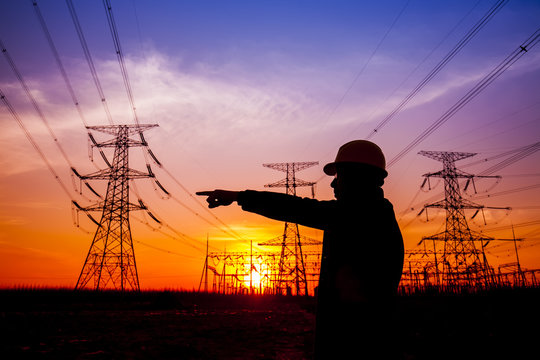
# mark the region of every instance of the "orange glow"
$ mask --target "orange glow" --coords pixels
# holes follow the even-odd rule
[[[482,4],[473,11],[469,1],[460,0],[449,6],[411,6],[392,31],[388,32],[393,7],[402,7],[401,2],[373,2],[367,7],[360,1],[340,5],[329,2],[314,2],[307,13],[304,5],[288,3],[289,16],[282,16],[283,6],[273,4],[242,6],[242,12],[220,11],[223,1],[210,6],[193,2],[164,2],[158,8],[145,1],[137,12],[120,8],[114,13],[126,15],[119,30],[135,102],[130,105],[107,25],[95,19],[103,9],[92,2],[78,2],[77,7],[114,124],[134,124],[133,105],[141,122],[160,124],[143,135],[160,165],[139,147],[129,150],[129,168],[146,173],[149,165],[155,177],[130,181],[130,202],[143,201],[158,222],[142,210],[129,213],[141,289],[198,289],[206,255],[206,241],[209,237],[209,252],[249,252],[252,241],[253,252],[280,251],[279,247],[264,247],[257,244],[283,235],[283,223],[242,211],[236,204],[210,210],[195,192],[217,189],[269,191],[264,185],[282,180],[285,174],[261,166],[265,163],[318,160],[319,164],[298,174],[303,181],[316,182],[315,199],[332,200],[331,177],[323,175],[323,165],[334,160],[338,147],[350,140],[364,138],[383,120],[453,44],[447,32],[459,24],[454,35],[467,32],[466,23],[482,16]],[[0,287],[27,286],[75,287],[97,226],[82,213],[73,212],[72,199],[85,208],[103,202],[73,176],[71,165],[81,174],[89,174],[106,165],[96,148],[91,146],[85,125],[98,126],[109,122],[64,2],[44,2],[40,5],[80,105],[76,108],[34,15],[26,2],[0,1],[0,13],[11,21],[0,21],[1,38],[57,137],[53,140],[4,56],[0,58],[0,87],[69,192],[63,190],[4,103],[0,101],[0,141],[3,147],[0,162]],[[422,237],[444,231],[444,211],[429,210],[429,219],[418,215],[423,205],[443,199],[443,184],[434,182],[420,190],[424,173],[440,171],[440,163],[416,154],[419,150],[478,152],[463,171],[476,175],[516,154],[511,151],[539,141],[540,45],[536,45],[478,96],[388,170],[383,190],[394,207],[407,250],[416,248]],[[537,29],[539,2],[516,2],[512,11],[503,11],[446,68],[371,139],[381,147],[387,158],[387,163]],[[522,268],[540,269],[540,198],[539,177],[540,151],[531,152],[491,175],[502,175],[502,181],[479,180],[464,193],[464,199],[489,207],[512,207],[512,211],[487,209],[472,220],[473,212],[466,213],[471,229],[495,238],[512,239],[512,223],[519,242],[518,253]],[[493,268],[517,261],[513,243],[492,241],[485,252]],[[270,272],[254,261],[257,271],[244,269],[240,283],[264,290],[271,285]],[[301,235],[322,241],[323,231],[301,227]],[[91,180],[91,187],[103,196],[106,192],[107,181]],[[298,196],[312,197],[311,188],[297,188]],[[139,28],[135,13],[142,17],[138,36],[133,30]],[[97,142],[110,139],[102,134],[95,134]],[[58,149],[57,142],[65,149],[69,162]],[[113,150],[104,147],[105,154],[110,161]],[[479,160],[509,154],[486,162]],[[385,32],[385,41],[374,47]],[[78,109],[87,120],[81,123]],[[100,212],[91,213],[99,221]],[[459,21],[467,13],[467,22]]]
[[[258,270],[256,269],[256,265],[254,265],[254,267],[247,277],[247,281],[245,281],[246,286],[251,287],[257,289],[262,288],[262,277]]]

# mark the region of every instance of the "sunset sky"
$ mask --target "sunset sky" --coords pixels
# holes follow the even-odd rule
[[[298,173],[300,179],[316,182],[316,198],[331,200],[330,177],[323,176],[322,166],[333,160],[340,145],[352,139],[364,139],[428,75],[497,1],[370,0],[366,1],[176,1],[111,0],[112,6],[139,121],[160,126],[144,133],[150,147],[164,168],[151,163],[159,183],[173,195],[167,199],[150,179],[133,181],[131,200],[142,199],[163,225],[156,224],[145,212],[132,213],[131,224],[141,288],[197,288],[202,273],[207,235],[211,251],[248,251],[250,239],[255,243],[280,236],[284,224],[241,211],[236,205],[206,211],[203,198],[194,195],[196,191],[219,188],[265,190],[264,185],[283,179],[284,173],[263,167],[263,163],[318,161],[319,165]],[[82,212],[77,219],[70,199],[86,207],[98,200],[71,175],[69,162],[83,175],[105,166],[97,150],[93,150],[95,166],[90,160],[87,132],[55,60],[31,1],[0,1],[0,38],[69,161],[66,161],[4,55],[0,58],[0,89],[71,195],[64,191],[3,102],[0,106],[2,152],[0,156],[0,286],[75,286],[96,227]],[[420,189],[423,174],[440,170],[442,163],[417,155],[420,150],[471,152],[479,155],[456,163],[469,173],[478,175],[509,157],[494,157],[540,141],[540,45],[524,53],[514,64],[455,114],[388,168],[389,174],[383,189],[396,210],[407,249],[413,249],[422,237],[444,230],[444,212],[430,208],[428,222],[424,214],[417,216],[424,204],[442,199],[443,186],[436,178],[431,181],[432,190]],[[478,33],[406,106],[372,136],[390,161],[462,99],[476,85],[540,28],[540,3],[536,0],[509,0]],[[464,193],[465,199],[488,206],[509,207],[513,210],[484,210],[487,226],[480,215],[469,221],[471,228],[497,238],[512,238],[512,223],[520,242],[519,255],[523,268],[540,269],[540,151],[531,153],[490,175],[501,175],[503,180],[480,179]],[[65,1],[39,1],[38,5],[88,126],[109,123]],[[73,1],[114,124],[135,124],[103,4],[98,1]],[[516,261],[512,243],[491,242],[487,251],[492,266]],[[140,148],[132,148],[130,167],[146,172],[145,159]],[[322,240],[322,231],[301,227],[302,235]],[[107,183],[95,180],[91,185],[103,195]],[[107,134],[93,133],[98,141],[108,140]],[[301,188],[300,196],[311,196],[310,188]]]

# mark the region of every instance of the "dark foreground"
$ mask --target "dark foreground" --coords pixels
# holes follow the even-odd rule
[[[0,358],[5,359],[36,358],[59,359],[312,359],[315,318],[315,300],[311,298],[231,296],[182,292],[148,292],[124,294],[112,292],[74,292],[67,290],[0,290]],[[427,294],[400,296],[396,304],[402,344],[387,344],[400,347],[404,359],[539,359],[538,342],[540,338],[540,289],[506,289],[470,295]]]

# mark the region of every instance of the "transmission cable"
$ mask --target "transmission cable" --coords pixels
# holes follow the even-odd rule
[[[30,133],[13,107],[4,94],[0,88],[0,98],[11,114],[16,121],[19,126],[23,131],[26,137],[30,143],[34,148],[46,165],[48,169],[55,179],[59,184],[62,189],[71,200],[73,200],[72,196],[68,189],[50,163],[44,153],[39,146]]]
[[[154,245],[151,245],[147,243],[135,239],[133,241],[142,245],[153,249],[159,251],[164,252],[169,254],[178,256],[190,259],[195,259],[199,260],[200,259],[194,256],[182,254],[165,249],[158,247]]]
[[[137,126],[141,125],[140,124],[137,114],[134,100],[133,93],[124,59],[119,36],[115,21],[113,15],[112,11],[112,7],[109,0],[103,0],[103,3],[107,17],[108,22],[120,68],[124,84],[128,97],[134,119]],[[141,140],[145,142],[143,137],[142,132],[140,132]]]
[[[496,227],[491,228],[487,229],[484,229],[483,232],[491,232],[495,231],[504,230],[521,227],[527,227],[536,225],[540,224],[540,220],[534,220],[532,221],[524,222],[516,224]]]
[[[480,175],[488,175],[499,171],[503,168],[508,166],[540,150],[540,142],[536,142],[536,143],[528,145],[520,149],[517,153],[510,157],[500,162],[481,172]]]
[[[147,211],[148,215],[156,222],[161,225],[164,226],[179,236],[185,239],[198,244],[202,246],[199,241],[177,230],[164,221],[157,215],[156,216],[156,212],[150,209],[147,204],[141,202],[143,201],[139,200],[143,209]],[[136,183],[136,182],[132,181],[131,183],[135,194],[139,199],[141,199]],[[192,244],[188,243],[186,244],[200,251],[202,249]],[[154,230],[156,229],[152,227],[147,223],[145,223],[149,226]]]
[[[392,166],[407,154],[415,147],[436,130],[479,94],[489,85],[495,80],[526,53],[530,51],[540,40],[540,29],[537,29],[530,37],[511,53],[494,69],[489,73],[456,103],[400,152],[386,164],[388,167]]]
[[[532,184],[534,185],[522,186],[524,187],[515,188],[490,194],[476,196],[473,198],[478,199],[489,198],[499,196],[525,191],[533,189],[540,188],[540,184]]]
[[[100,98],[103,107],[107,117],[109,123],[112,125],[114,124],[106,99],[105,95],[102,88],[88,45],[84,36],[81,25],[72,2],[72,0],[66,0],[67,5],[72,19],[80,42],[82,47],[85,58],[90,70],[92,77]]]
[[[472,166],[484,163],[490,161],[494,160],[508,156],[512,154],[519,153],[533,146],[538,143],[533,143],[535,144],[530,144],[519,148],[510,150],[496,155],[471,162],[460,166],[460,168],[463,168]]]
[[[11,114],[16,121],[19,126],[23,131],[27,139],[33,147],[43,161],[54,178],[58,183],[64,192],[74,205],[77,205],[77,203],[60,177],[51,164],[38,144],[34,139],[29,131],[7,98],[4,94],[0,88],[0,98]],[[95,222],[95,221],[87,211],[84,211],[89,218]]]
[[[408,5],[411,0],[407,0],[407,1],[393,21],[388,29],[372,52],[369,57],[360,70],[353,79],[353,80],[337,103],[331,111],[327,118],[329,118],[334,114],[337,109],[343,102],[345,98],[349,93],[352,89],[371,61],[383,43],[386,39],[390,32],[394,27],[397,22],[401,17]]]
[[[66,152],[63,148],[45,116],[34,97],[31,93],[25,81],[8,52],[0,38],[0,47],[13,72],[15,74],[25,93],[31,102],[39,117],[44,124],[58,149],[70,167],[73,168],[73,164],[69,159]]]
[[[341,105],[346,97],[352,89],[371,61],[397,22],[401,17],[408,5],[411,0],[407,0],[406,2],[387,30],[374,49],[362,67],[357,73],[347,88],[334,107],[330,111],[326,117],[321,127],[325,127],[330,119]]]
[[[85,127],[89,126],[88,125],[80,107],[76,96],[60,58],[59,54],[55,46],[51,36],[50,32],[42,15],[36,0],[33,0],[32,3],[37,17],[55,59],[60,72],[63,78],[66,85],[68,91],[75,105],[81,119]]]
[[[37,1],[33,0],[32,3],[37,17],[50,48],[68,91],[76,108],[80,118],[85,128],[90,139],[92,139],[92,135],[88,129],[88,124],[83,113],[76,95],[60,57],[49,30],[44,19],[37,3]],[[101,155],[108,167],[112,167],[111,166],[102,149],[98,148]],[[85,184],[92,192],[100,197],[102,197],[94,191],[85,179]],[[99,167],[92,161],[92,162],[99,170]]]
[[[413,74],[417,72],[420,68],[434,53],[449,37],[461,24],[472,12],[480,3],[483,0],[478,0],[476,3],[456,24],[439,42],[416,66],[413,70],[411,70],[407,76],[403,79],[399,85],[395,87],[393,91],[387,95],[385,99],[375,108],[372,111],[365,119],[365,122],[368,122],[381,106],[383,104],[387,102],[398,90],[402,88],[405,83],[410,79]],[[362,124],[357,125],[350,133],[354,133]],[[370,137],[372,135],[367,135]]]
[[[509,0],[500,0],[488,10],[488,11],[451,50],[424,78],[398,105],[398,106],[387,115],[368,135],[365,139],[369,139],[376,135],[378,131],[398,114],[409,101],[415,96],[458,54],[460,50],[468,44],[468,43],[494,16]]]

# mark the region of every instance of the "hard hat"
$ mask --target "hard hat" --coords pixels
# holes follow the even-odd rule
[[[324,166],[323,171],[328,175],[332,176],[336,174],[336,164],[343,163],[366,164],[377,168],[383,171],[383,177],[387,177],[387,173],[385,169],[386,161],[383,153],[379,146],[367,140],[354,140],[342,145],[338,151],[335,161]]]

